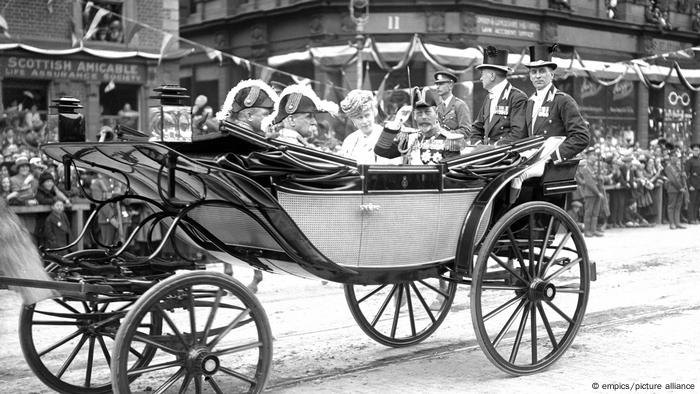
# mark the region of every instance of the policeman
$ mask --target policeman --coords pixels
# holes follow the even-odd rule
[[[434,82],[437,88],[437,92],[441,99],[440,103],[437,107],[437,113],[439,124],[443,129],[459,133],[467,137],[470,131],[469,128],[470,119],[469,110],[465,102],[454,96],[452,91],[454,85],[458,80],[454,74],[446,71],[439,71],[434,74]]]
[[[687,181],[690,197],[688,207],[688,220],[690,224],[698,224],[698,212],[700,208],[700,144],[691,144],[691,157],[687,160],[685,164],[687,176]]]
[[[243,129],[261,136],[266,136],[261,126],[262,119],[269,115],[279,98],[273,89],[261,80],[245,80],[240,82],[232,89],[228,93],[221,110],[217,113],[216,118],[221,121],[227,120]]]
[[[527,131],[525,127],[525,110],[527,98],[526,94],[509,83],[506,78],[508,72],[513,71],[507,66],[508,51],[489,46],[486,50],[483,64],[476,67],[481,73],[480,79],[484,88],[488,91],[488,95],[482,106],[472,127],[471,144],[496,144],[505,136],[502,142],[507,143],[527,136]]]

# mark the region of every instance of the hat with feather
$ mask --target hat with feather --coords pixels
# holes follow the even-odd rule
[[[476,69],[489,68],[497,69],[503,71],[507,73],[513,71],[508,65],[508,50],[500,50],[492,46],[488,46],[484,51],[484,59],[481,65],[476,66]]]
[[[321,100],[309,86],[296,84],[288,86],[281,92],[279,101],[275,105],[272,114],[267,117],[263,120],[263,124],[279,124],[289,115],[300,113],[329,113],[334,116],[338,114],[338,105],[330,101]]]
[[[272,110],[279,97],[271,87],[261,80],[245,80],[238,83],[227,95],[221,110],[216,114],[216,118],[221,121],[226,120],[232,113],[237,113],[246,108],[262,108]]]

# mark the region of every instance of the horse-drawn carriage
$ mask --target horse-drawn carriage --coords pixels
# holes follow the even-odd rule
[[[566,193],[574,188],[574,166],[548,166],[543,176],[526,180],[516,203],[510,203],[508,184],[515,178],[544,159],[540,155],[544,140],[540,136],[506,146],[479,150],[427,166],[364,166],[339,156],[260,137],[224,121],[221,135],[192,142],[156,143],[141,139],[104,143],[63,142],[43,146],[44,153],[65,165],[89,168],[125,183],[127,193],[99,202],[79,237],[84,237],[102,206],[127,199],[141,201],[154,211],[137,225],[122,244],[77,251],[60,256],[45,250],[47,268],[61,292],[60,297],[23,307],[19,333],[26,360],[39,378],[56,391],[76,393],[170,391],[261,392],[268,379],[272,357],[272,335],[265,312],[256,297],[234,277],[206,270],[202,263],[184,258],[175,261],[158,258],[160,251],[174,239],[202,248],[224,262],[250,266],[261,270],[343,283],[349,309],[361,329],[376,342],[395,347],[412,345],[429,337],[447,317],[459,283],[471,285],[471,314],[477,340],[491,362],[509,374],[522,375],[540,371],[559,359],[571,344],[582,321],[595,268],[589,261],[583,236],[563,208]],[[159,242],[152,242],[149,256],[137,256],[125,251],[139,231],[152,235],[157,225],[167,228]],[[14,280],[13,284],[48,285]]]

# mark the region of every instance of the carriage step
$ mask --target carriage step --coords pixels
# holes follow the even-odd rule
[[[596,281],[597,279],[597,270],[596,263],[591,261],[589,264],[590,281]]]

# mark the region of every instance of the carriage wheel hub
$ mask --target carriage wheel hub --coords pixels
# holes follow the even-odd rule
[[[190,351],[188,358],[188,366],[190,371],[194,371],[198,373],[202,373],[206,375],[211,375],[216,373],[220,367],[220,362],[217,356],[213,355],[205,348],[197,348]]]
[[[543,281],[541,279],[537,279],[531,283],[530,288],[530,300],[542,300],[549,301],[553,300],[556,294],[556,287],[552,283]]]

